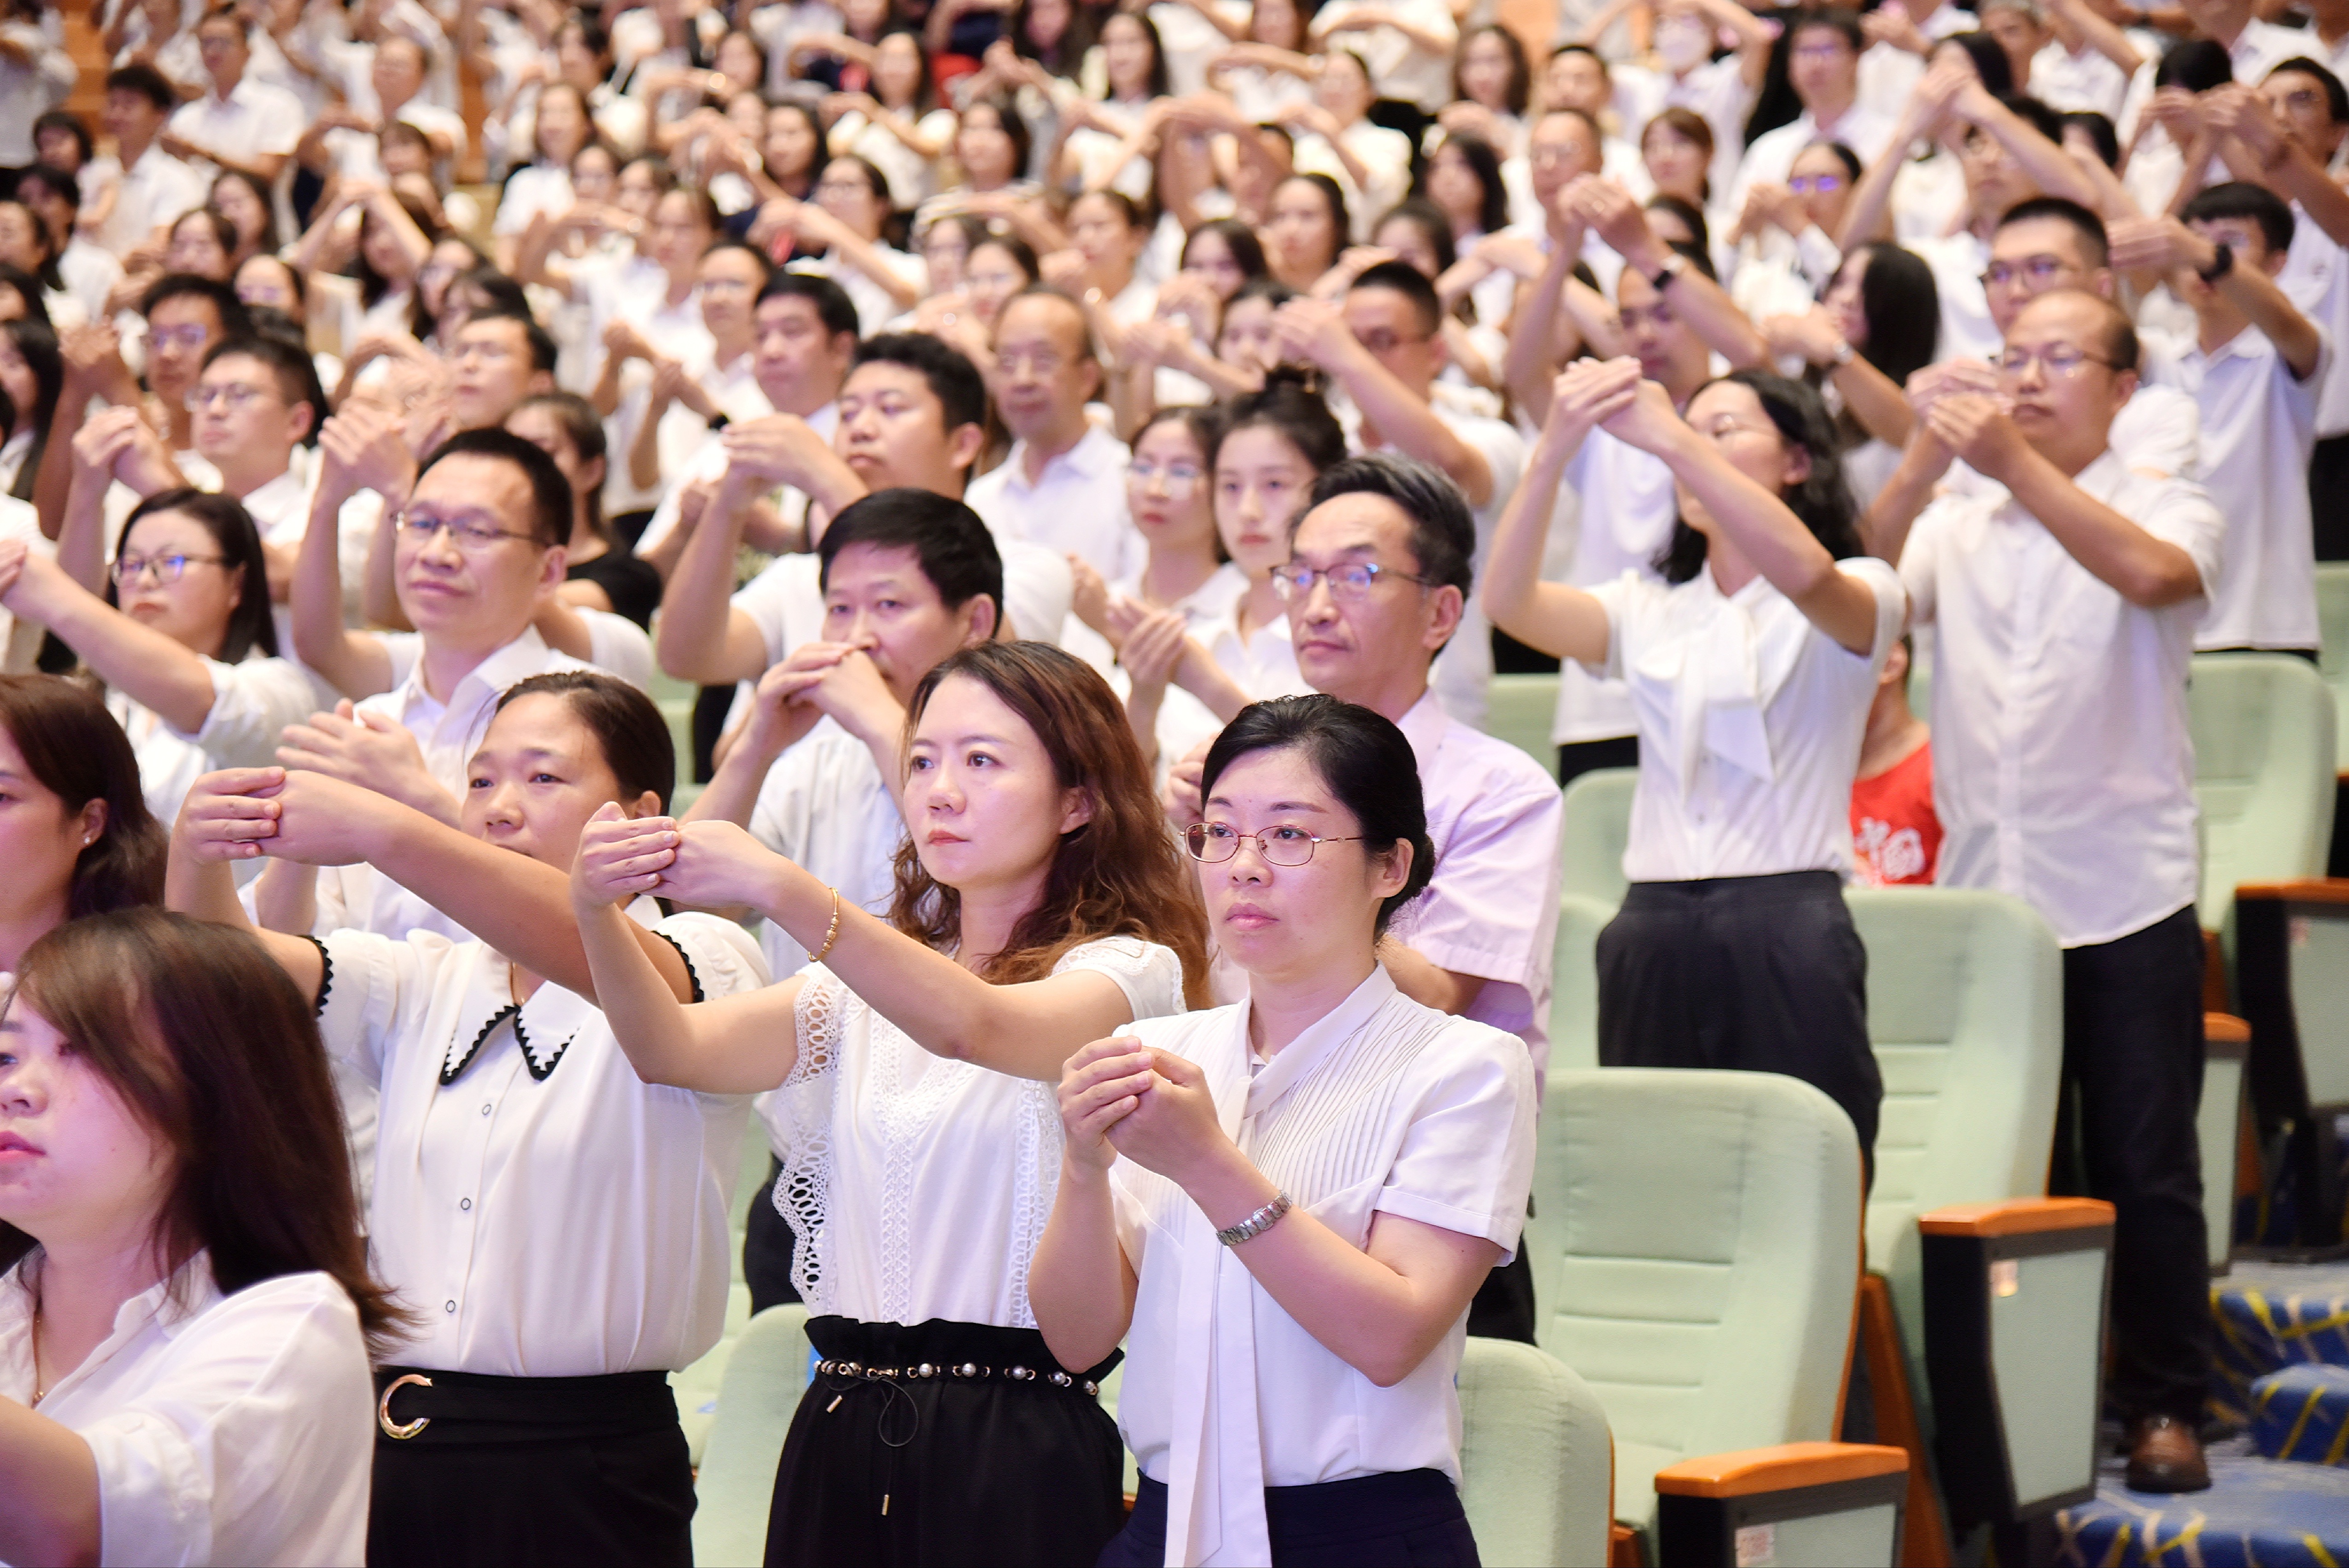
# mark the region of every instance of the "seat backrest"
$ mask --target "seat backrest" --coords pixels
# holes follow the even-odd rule
[[[2220,930],[2240,882],[2290,881],[2323,875],[2329,849],[2336,781],[2334,698],[2313,666],[2294,655],[2231,654],[2194,658],[2189,694],[2198,799],[2202,810],[2204,857],[2198,914],[2205,930]]]
[[[2062,1055],[2062,965],[2056,936],[2042,918],[2022,901],[1995,892],[1929,888],[1848,890],[1846,899],[1867,951],[1869,1035],[1885,1087],[1866,1222],[1868,1264],[1889,1281],[1919,1404],[1926,1403],[1920,1214],[1948,1205],[2038,1195],[2045,1190]]]
[[[1618,1517],[1642,1522],[1651,1516],[1653,1471],[1685,1457],[1833,1437],[1853,1324],[1860,1263],[1860,1158],[1850,1119],[1820,1090],[1790,1077],[1750,1072],[1612,1068],[1550,1073],[1526,1244],[1534,1267],[1541,1346],[1582,1375],[1603,1402],[1616,1440]]]
[[[1487,686],[1486,732],[1526,751],[1554,778],[1557,771],[1557,748],[1551,738],[1560,677],[1557,674],[1495,675]]]
[[[1464,1422],[1461,1497],[1483,1563],[1493,1568],[1543,1568],[1548,1564],[1605,1563],[1613,1513],[1611,1444],[1605,1413],[1589,1387],[1576,1373],[1540,1349],[1516,1341],[1470,1336],[1456,1379]]]
[[[718,1408],[696,1478],[697,1507],[692,1526],[695,1560],[704,1563],[750,1563],[762,1561],[777,1463],[791,1421],[809,1380],[811,1348],[805,1331],[808,1315],[805,1305],[792,1304],[771,1307],[754,1316],[735,1341],[719,1391]]]
[[[1549,1071],[1596,1068],[1599,1064],[1596,1034],[1596,939],[1617,912],[1615,906],[1583,894],[1563,893],[1555,944],[1549,1037]]]
[[[2336,717],[2335,737],[2349,732],[2349,562],[2318,562],[2315,566],[2315,589],[2322,642],[2319,671],[2333,695]]]
[[[1561,891],[1591,898],[1610,908],[1620,905],[1627,885],[1622,868],[1637,771],[1629,768],[1591,770],[1578,777],[1564,790],[1561,837]]]

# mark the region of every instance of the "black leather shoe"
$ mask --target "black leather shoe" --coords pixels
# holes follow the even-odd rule
[[[2211,1481],[2201,1442],[2194,1426],[2168,1415],[2142,1418],[2132,1423],[2128,1430],[2125,1484],[2133,1491],[2168,1493],[2196,1491],[2209,1488]]]

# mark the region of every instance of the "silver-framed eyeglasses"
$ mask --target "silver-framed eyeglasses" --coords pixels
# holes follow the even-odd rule
[[[1992,356],[1992,364],[2006,378],[2020,378],[2035,360],[2051,379],[2062,379],[2076,374],[2085,365],[2092,363],[2111,367],[2114,362],[2073,345],[2058,343],[2043,346],[2037,349],[2009,347]]]
[[[467,518],[449,518],[408,508],[397,514],[393,521],[399,534],[420,546],[445,529],[455,544],[462,551],[472,552],[489,549],[502,539],[530,541],[531,533],[500,529],[482,521]]]
[[[1321,570],[1291,562],[1275,569],[1270,577],[1277,595],[1285,602],[1308,598],[1317,580],[1327,583],[1332,599],[1344,603],[1363,600],[1381,578],[1387,577],[1426,585],[1427,578],[1372,562],[1345,562]]]
[[[112,579],[119,586],[130,587],[151,571],[160,583],[175,584],[181,581],[188,565],[191,563],[227,564],[227,558],[174,552],[152,556],[119,555],[111,565]]]
[[[1226,824],[1202,821],[1191,824],[1185,831],[1185,842],[1189,854],[1201,862],[1214,864],[1232,860],[1243,841],[1254,843],[1261,858],[1270,865],[1294,868],[1309,862],[1319,843],[1361,841],[1364,835],[1319,837],[1296,827],[1275,827],[1257,834],[1242,834]]]

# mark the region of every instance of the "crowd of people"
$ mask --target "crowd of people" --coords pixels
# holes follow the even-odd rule
[[[1997,888],[2035,908],[2064,945],[2064,1096],[2054,1182],[2116,1204],[2109,1395],[2140,1488],[2208,1485],[2197,1426],[2210,1358],[2197,1139],[2203,952],[2186,680],[2196,653],[2317,651],[2314,561],[2349,554],[2349,2],[1887,0],[1867,14],[1709,0],[1562,0],[1537,26],[1473,0],[911,0],[102,2],[103,123],[58,108],[76,76],[55,11],[12,0],[0,33],[0,1562],[689,1563],[694,1483],[669,1379],[721,1338],[742,1140],[773,1154],[740,1259],[754,1307],[804,1300],[815,1361],[776,1467],[768,1563],[1471,1563],[1454,1381],[1468,1333],[1534,1340],[1538,1303],[1520,1244],[1548,1051],[1564,785],[1634,767],[1624,901],[1596,954],[1599,1063],[1789,1073],[1841,1106],[1869,1170],[1881,1103],[1847,883]],[[1495,675],[1558,671],[1554,768],[1487,731]],[[682,750],[651,687],[698,688]]]

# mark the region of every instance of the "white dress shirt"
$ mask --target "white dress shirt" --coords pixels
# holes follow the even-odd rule
[[[114,206],[94,237],[102,247],[119,258],[149,240],[155,230],[205,204],[209,192],[203,177],[189,164],[166,153],[152,142],[127,170],[112,154],[99,157],[84,169],[82,179],[86,202],[94,201],[98,192],[112,183],[119,191]]]
[[[580,995],[547,982],[516,1009],[509,962],[481,944],[420,932],[400,938],[345,930],[324,938],[329,970],[318,1022],[330,1056],[380,1092],[368,1239],[381,1277],[423,1321],[396,1354],[402,1364],[505,1377],[569,1377],[683,1368],[709,1350],[722,1331],[730,1269],[728,1219],[749,1100],[640,1082],[601,1012]],[[754,991],[769,978],[751,938],[733,923],[695,913],[662,919],[649,899],[628,913],[674,943],[691,968],[699,1000]]]
[[[273,767],[284,728],[307,720],[316,708],[310,677],[294,662],[255,651],[234,665],[204,658],[215,696],[202,726],[192,733],[182,732],[117,688],[107,692],[107,707],[125,730],[139,766],[142,796],[159,822],[174,822],[190,788],[203,774],[222,769]]]
[[[1253,702],[1282,696],[1305,695],[1313,690],[1298,667],[1290,625],[1285,613],[1242,634],[1237,617],[1245,598],[1245,588],[1225,613],[1208,620],[1193,634],[1213,660]]]
[[[1708,172],[1714,197],[1724,195],[1733,181],[1744,148],[1743,131],[1755,95],[1744,79],[1743,62],[1734,54],[1699,65],[1679,77],[1634,65],[1616,65],[1609,73],[1616,85],[1616,101],[1627,140],[1638,147],[1649,120],[1667,107],[1686,107],[1704,119],[1713,133],[1715,153]]]
[[[57,268],[68,298],[80,309],[84,321],[104,320],[107,296],[124,276],[124,269],[114,254],[77,232],[57,258]]]
[[[793,261],[787,270],[831,277],[846,294],[856,309],[861,335],[868,337],[883,331],[902,308],[883,284],[832,251],[823,256]],[[929,293],[927,264],[921,257],[900,251],[877,240],[872,245],[881,264],[895,276],[914,285],[917,298]]]
[[[1661,583],[1652,562],[1670,542],[1679,512],[1671,470],[1659,459],[1601,430],[1592,430],[1568,467],[1560,492],[1571,490],[1579,500],[1579,525],[1565,582],[1588,589],[1613,582],[1629,570]],[[1629,695],[1622,684],[1570,659],[1563,663],[1552,739],[1560,746],[1633,735],[1637,728]]]
[[[459,803],[464,798],[466,771],[505,690],[524,678],[540,674],[589,669],[593,666],[549,648],[533,628],[525,627],[518,637],[489,655],[457,683],[445,704],[425,689],[420,658],[390,691],[365,698],[356,707],[391,718],[413,734],[430,776]],[[431,931],[460,941],[469,935],[453,920],[365,862],[318,870],[316,934],[350,928],[399,938],[415,930]]]
[[[0,24],[0,36],[31,57],[28,60],[0,59],[0,167],[23,167],[35,161],[34,122],[40,114],[61,104],[78,79],[78,67],[66,48],[62,14],[55,8],[41,7],[34,20],[16,15]]]
[[[1943,236],[1903,242],[1908,249],[1926,262],[1933,275],[1940,314],[1936,359],[1968,357],[1988,361],[2003,348],[2003,337],[1992,318],[1982,275],[1989,263],[1990,245],[1969,229]]]
[[[2207,356],[2195,339],[2171,340],[2147,335],[2144,367],[2149,377],[2194,396],[2201,415],[2201,482],[2213,498],[2222,498],[2228,521],[2217,587],[2196,638],[2197,648],[2317,649],[2322,640],[2315,598],[2311,499],[2305,480],[2315,438],[2316,393],[2330,370],[2331,345],[2324,340],[2316,367],[2305,380],[2297,377],[2262,332],[2249,325]]]
[[[267,154],[292,154],[308,119],[298,100],[290,94],[245,75],[224,98],[212,89],[174,111],[167,124],[171,133],[194,146],[218,152],[242,164]],[[206,179],[218,171],[208,158],[193,165]]]
[[[1064,1144],[1053,1084],[1020,1078],[926,1052],[820,964],[806,968],[796,1006],[798,1061],[781,1086],[759,1105],[783,1167],[773,1198],[798,1236],[792,1277],[812,1314],[911,1325],[931,1320],[1033,1328],[1027,1281],[1030,1261],[1053,1204]],[[1115,982],[1140,1020],[1176,1014],[1185,1007],[1180,961],[1171,950],[1133,937],[1112,937],[1073,946],[1052,973],[1093,972]]]
[[[1434,861],[1433,877],[1420,895],[1396,912],[1389,928],[1392,936],[1442,968],[1482,977],[1485,983],[1463,1016],[1516,1034],[1529,1051],[1537,1078],[1546,1075],[1554,944],[1560,879],[1561,792],[1546,769],[1517,748],[1452,719],[1431,692],[1415,704],[1397,723],[1415,752]]]
[[[2349,372],[2336,346],[2349,340],[2349,254],[2295,202],[2292,208],[2296,224],[2285,265],[2275,280],[2295,307],[2329,335],[2336,349],[2320,384],[2314,430],[2319,440],[2349,432]]]
[[[1857,155],[1864,166],[1872,166],[1885,154],[1897,126],[1897,118],[1859,102],[1823,130],[1809,109],[1804,110],[1795,120],[1758,136],[1746,150],[1726,204],[1732,211],[1742,211],[1745,192],[1756,182],[1784,184],[1791,174],[1793,163],[1806,147],[1821,140],[1843,143]]]
[[[1847,877],[1853,864],[1848,800],[1878,676],[1906,625],[1908,597],[1893,567],[1866,557],[1837,562],[1837,571],[1866,584],[1876,599],[1876,626],[1869,653],[1853,653],[1816,628],[1792,602],[1758,573],[1733,594],[1722,594],[1708,563],[1686,583],[1671,587],[1630,573],[1593,591],[1609,615],[1609,674],[1627,683],[1640,724],[1640,772],[1623,866],[1630,882],[1668,882],[1826,870]]]
[[[1139,1277],[1117,1418],[1141,1471],[1168,1487],[1167,1563],[1247,1565],[1270,1561],[1262,1490],[1433,1468],[1459,1481],[1462,1420],[1454,1381],[1464,1347],[1465,1313],[1420,1364],[1392,1387],[1379,1387],[1303,1328],[1215,1235],[1213,1223],[1174,1181],[1121,1158],[1110,1171],[1120,1246]],[[1382,1212],[1493,1243],[1512,1256],[1518,1243],[1534,1164],[1537,1088],[1522,1047],[1505,1032],[1412,1002],[1379,966],[1345,999],[1260,1067],[1255,1066],[1246,1003],[1132,1026],[1143,1044],[1184,1057],[1203,1068],[1225,1133],[1296,1205],[1356,1248],[1366,1247],[1375,1216]]]
[[[1330,142],[1317,132],[1300,131],[1294,139],[1293,168],[1297,173],[1323,173],[1336,181],[1346,198],[1353,243],[1368,243],[1378,219],[1402,200],[1408,187],[1412,145],[1409,137],[1363,119],[1342,129],[1339,139],[1362,165],[1369,178],[1367,185],[1358,185]]]
[[[894,789],[865,745],[826,716],[770,768],[750,812],[748,829],[764,846],[789,859],[838,891],[844,901],[885,919],[895,892],[894,859],[906,834]],[[812,955],[777,923],[764,922],[759,936],[771,973],[797,974]]]
[[[278,1275],[224,1296],[214,1281],[207,1253],[198,1253],[173,1275],[121,1305],[109,1336],[46,1394],[38,1413],[67,1427],[87,1443],[97,1464],[101,1563],[109,1568],[209,1563],[357,1568],[364,1562],[375,1426],[372,1376],[355,1307],[338,1283],[322,1272]],[[36,1386],[32,1297],[21,1264],[0,1281],[0,1397],[29,1404]]]
[[[1945,831],[1936,878],[1943,885],[1994,888],[2024,899],[2052,923],[2064,947],[2106,943],[2142,929],[2193,903],[2198,886],[2197,811],[2186,691],[2193,636],[2219,576],[2226,522],[2207,493],[2190,480],[2147,479],[2108,450],[2075,477],[2079,489],[2193,557],[2205,593],[2156,611],[2134,606],[2081,565],[2002,488],[1938,500],[1917,520],[1900,562],[1917,624],[1937,626],[1932,710],[1935,807]]]
[[[2032,59],[2026,92],[2059,113],[2098,112],[2117,121],[2131,77],[2118,65],[2084,41],[2075,51],[2052,37]]]
[[[1371,84],[1379,97],[1405,100],[1432,115],[1454,99],[1453,60],[1459,35],[1459,23],[1446,0],[1401,0],[1393,5],[1361,5],[1343,0],[1314,15],[1316,27],[1326,28],[1359,9],[1398,17],[1411,24],[1415,30],[1448,40],[1440,49],[1429,49],[1392,26],[1381,25],[1361,30],[1330,34],[1330,47],[1355,50],[1369,67]]]
[[[1129,449],[1105,428],[1088,420],[1084,435],[1066,451],[1048,459],[1040,476],[1032,484],[1028,478],[1028,441],[1016,441],[1004,462],[969,483],[965,499],[999,541],[1026,541],[1063,554],[1073,553],[1088,561],[1107,583],[1135,575],[1143,564],[1147,548],[1130,517],[1125,483]]]

